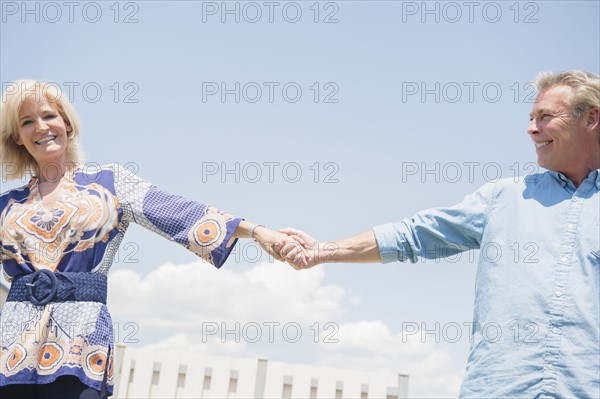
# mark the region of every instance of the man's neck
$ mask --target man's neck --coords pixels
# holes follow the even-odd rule
[[[571,180],[575,187],[578,188],[594,169],[588,168],[584,169],[580,171],[567,173],[566,172],[562,172],[565,176]]]

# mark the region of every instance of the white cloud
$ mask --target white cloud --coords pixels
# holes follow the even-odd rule
[[[410,397],[456,397],[463,373],[461,363],[440,345],[430,340],[421,343],[421,334],[411,330],[409,334],[395,333],[381,320],[351,320],[349,309],[359,301],[344,288],[334,284],[324,284],[325,268],[315,268],[308,272],[299,272],[278,263],[264,263],[242,272],[224,268],[219,271],[200,262],[180,265],[165,264],[143,277],[137,271],[126,269],[117,270],[110,275],[110,307],[116,320],[134,320],[139,326],[141,342],[148,348],[175,351],[192,351],[201,354],[246,357],[266,357],[273,360],[295,363],[306,362],[321,366],[410,375]],[[294,329],[285,336],[285,323],[297,323],[303,334],[302,341],[290,346],[290,336],[294,336]],[[258,345],[250,343],[248,337],[255,337],[257,328],[263,337]],[[268,341],[270,322],[280,322],[274,329],[274,341]],[[313,342],[315,321],[320,323],[319,343]],[[338,330],[324,329],[325,322],[334,322]],[[338,342],[325,343],[327,337]]]
[[[361,320],[355,322],[347,323],[340,326],[338,344],[324,347],[324,352],[319,360],[319,365],[362,370],[379,370],[391,373],[409,374],[410,397],[456,397],[462,380],[463,372],[456,360],[437,343],[426,340],[422,343],[422,335],[414,332],[393,334],[383,322],[378,320],[370,321]]]
[[[188,353],[192,352],[197,354],[206,355],[224,356],[247,357],[247,345],[245,341],[226,340],[225,342],[220,342],[220,338],[216,336],[212,336],[205,339],[199,334],[189,333],[178,333],[152,344],[144,346],[145,349],[162,351],[174,353]]]
[[[320,321],[339,320],[346,313],[346,304],[355,302],[347,290],[337,285],[323,285],[324,269],[315,269],[308,273],[298,272],[287,266],[277,263],[263,263],[247,271],[239,272],[225,268],[218,270],[199,261],[190,264],[176,265],[168,263],[149,273],[143,279],[140,273],[129,269],[121,269],[110,274],[109,306],[115,318],[142,321],[150,326],[194,330],[203,322],[252,322],[273,321],[305,323]]]

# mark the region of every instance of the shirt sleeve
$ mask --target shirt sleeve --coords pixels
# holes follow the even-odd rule
[[[395,223],[390,223],[374,227],[374,232],[383,263],[408,260],[412,263],[416,263],[419,257],[430,259],[452,256],[463,251],[479,248],[481,243],[484,230],[491,209],[496,188],[493,184],[488,183],[475,192],[467,196],[457,205],[447,208],[432,208],[418,212],[414,216]]]
[[[166,238],[178,243],[218,268],[223,265],[238,240],[231,237],[242,219],[233,216],[205,204],[187,199],[177,195],[170,194],[149,183],[116,163],[114,170],[115,176],[115,190],[123,211],[125,222],[134,222]]]

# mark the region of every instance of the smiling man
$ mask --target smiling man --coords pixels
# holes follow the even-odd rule
[[[530,115],[530,124],[528,131],[535,144],[538,157],[538,164],[546,169],[561,172],[574,182],[575,186],[579,186],[591,171],[598,168],[599,148],[599,135],[588,129],[588,125],[593,124],[598,115],[598,110],[589,109],[588,101],[593,101],[594,93],[564,84],[557,84],[554,75],[541,75],[537,81],[537,86],[540,91]],[[571,79],[569,75],[565,75],[566,79]]]
[[[298,238],[312,253],[306,262],[297,248],[282,245],[281,254],[296,268],[307,268],[325,262],[368,262],[417,261],[419,257],[436,258],[475,248],[485,249],[493,246],[499,257],[480,256],[476,280],[472,342],[465,376],[460,393],[460,397],[489,398],[507,397],[550,398],[563,397],[600,398],[600,122],[600,81],[597,75],[580,71],[569,71],[556,74],[542,73],[535,81],[539,93],[530,115],[528,133],[533,141],[539,165],[549,171],[530,175],[519,180],[507,179],[487,184],[453,207],[424,210],[400,222],[383,225],[349,238],[321,244],[299,230],[285,229],[284,233]]]

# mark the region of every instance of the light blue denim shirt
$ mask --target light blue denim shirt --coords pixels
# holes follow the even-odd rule
[[[577,189],[562,173],[550,172],[530,175],[517,181],[509,179],[487,184],[455,206],[421,211],[409,219],[376,227],[374,231],[383,262],[417,261],[418,257],[435,258],[455,255],[461,251],[479,247],[480,253],[476,281],[472,341],[466,373],[460,392],[460,397],[493,398],[507,397],[530,398],[600,398],[600,172],[594,169]]]

